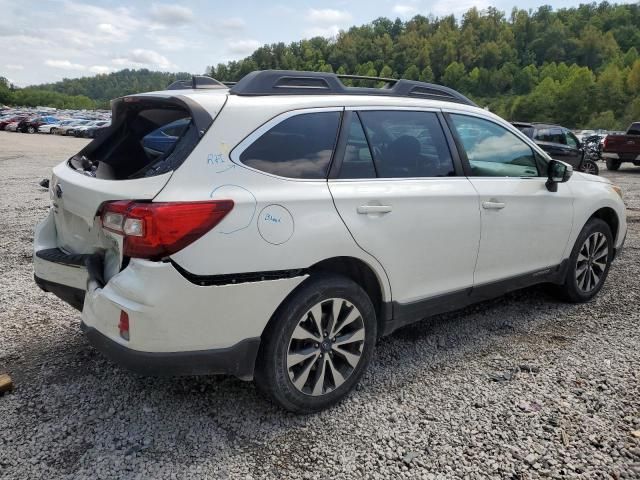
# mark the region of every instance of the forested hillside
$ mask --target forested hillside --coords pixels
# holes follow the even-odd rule
[[[136,70],[126,69],[114,73],[71,79],[65,79],[59,82],[40,85],[11,91],[0,76],[0,102],[31,106],[53,106],[59,108],[109,108],[109,100],[128,94],[165,89],[169,84],[178,79],[191,78],[191,73],[174,73],[151,71],[144,69]]]
[[[406,78],[436,82],[456,88],[506,118],[531,121],[554,121],[569,126],[614,129],[624,128],[632,120],[640,120],[640,4],[614,5],[604,2],[581,5],[575,8],[554,10],[547,6],[530,12],[517,8],[508,15],[493,8],[481,11],[472,8],[458,20],[452,16],[438,18],[417,16],[407,22],[382,18],[365,25],[353,27],[331,40],[319,37],[287,44],[281,43],[262,46],[246,59],[209,67],[206,71],[219,80],[237,80],[250,71],[270,68],[327,71],[374,76]],[[12,92],[14,103],[31,104],[39,97],[38,104],[46,103],[45,92],[55,92],[57,102],[70,100],[106,107],[109,99],[130,93],[161,89],[177,78],[184,78],[189,75],[139,70],[125,70],[115,73],[62,81]]]
[[[282,43],[262,46],[246,59],[210,68],[211,75],[221,80],[236,80],[251,70],[274,68],[329,71],[344,73],[434,81],[458,89],[508,119],[554,121],[577,127],[623,128],[631,119],[640,120],[640,4],[614,5],[604,2],[555,11],[547,6],[532,12],[514,9],[509,16],[491,7],[481,12],[472,8],[458,21],[452,16],[437,18],[417,16],[407,22],[382,18],[339,34],[335,40],[316,38],[286,45]]]
[[[65,79],[60,82],[49,84],[40,85],[39,88],[51,90],[68,95],[84,95],[99,102],[107,102],[111,99],[134,93],[162,90],[177,79],[187,79],[191,77],[190,73],[181,72],[175,73],[152,71],[145,69],[135,70],[125,69],[117,72],[90,77],[85,77],[73,79]]]

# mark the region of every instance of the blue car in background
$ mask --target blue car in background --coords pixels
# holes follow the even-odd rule
[[[187,128],[192,118],[183,118],[162,126],[146,135],[142,140],[142,144],[145,151],[150,157],[156,157],[164,154],[170,151],[176,142]]]

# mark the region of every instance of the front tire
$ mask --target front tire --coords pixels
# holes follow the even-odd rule
[[[604,284],[613,258],[613,251],[614,245],[612,233],[607,223],[600,219],[592,218],[583,228],[579,235],[569,258],[565,282],[560,288],[560,292],[568,301],[576,303],[587,302],[597,295]]]
[[[613,171],[617,171],[620,167],[622,163],[618,160],[610,159],[606,159],[606,164],[607,170]]]
[[[32,134],[36,132],[35,127],[31,126],[30,125],[27,129],[27,133]]]
[[[580,170],[585,173],[594,175],[598,175],[599,173],[599,168],[596,163],[592,160],[588,159],[585,159],[582,163]]]
[[[377,335],[377,326],[375,310],[368,296],[360,286],[346,277],[332,274],[317,274],[306,280],[283,303],[276,312],[265,332],[256,364],[255,379],[258,388],[284,409],[297,413],[311,413],[327,408],[343,399],[358,382],[371,360]]]

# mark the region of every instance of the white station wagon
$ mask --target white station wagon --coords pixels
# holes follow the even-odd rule
[[[318,411],[342,399],[359,380],[372,357],[376,340],[404,325],[533,284],[553,283],[569,302],[587,302],[599,292],[627,231],[621,190],[602,177],[573,173],[569,165],[552,159],[516,128],[447,87],[406,80],[373,79],[386,82],[385,88],[348,87],[335,74],[286,71],[256,71],[230,88],[206,76],[174,84],[166,91],[127,96],[112,102],[112,127],[76,155],[54,168],[50,185],[51,211],[35,232],[34,263],[36,283],[82,311],[82,327],[90,343],[117,363],[143,374],[230,374],[255,383],[283,408],[300,413]],[[169,134],[158,128],[178,124]]]

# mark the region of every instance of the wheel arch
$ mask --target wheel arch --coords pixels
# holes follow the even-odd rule
[[[376,315],[378,331],[378,336],[380,336],[384,330],[384,325],[391,320],[392,316],[391,303],[390,299],[385,299],[385,290],[383,281],[372,267],[364,261],[358,258],[349,256],[340,256],[322,260],[309,267],[307,270],[309,277],[319,274],[326,273],[331,273],[344,276],[350,279],[360,286],[369,297],[374,307]],[[262,339],[267,334],[273,324],[281,306],[285,304],[293,293],[301,286],[299,285],[285,297],[279,306],[269,320],[261,335]]]
[[[587,221],[591,220],[593,218],[597,218],[603,220],[609,227],[611,231],[613,237],[614,245],[616,244],[620,222],[617,214],[613,208],[609,207],[602,207],[596,211],[591,215]]]

